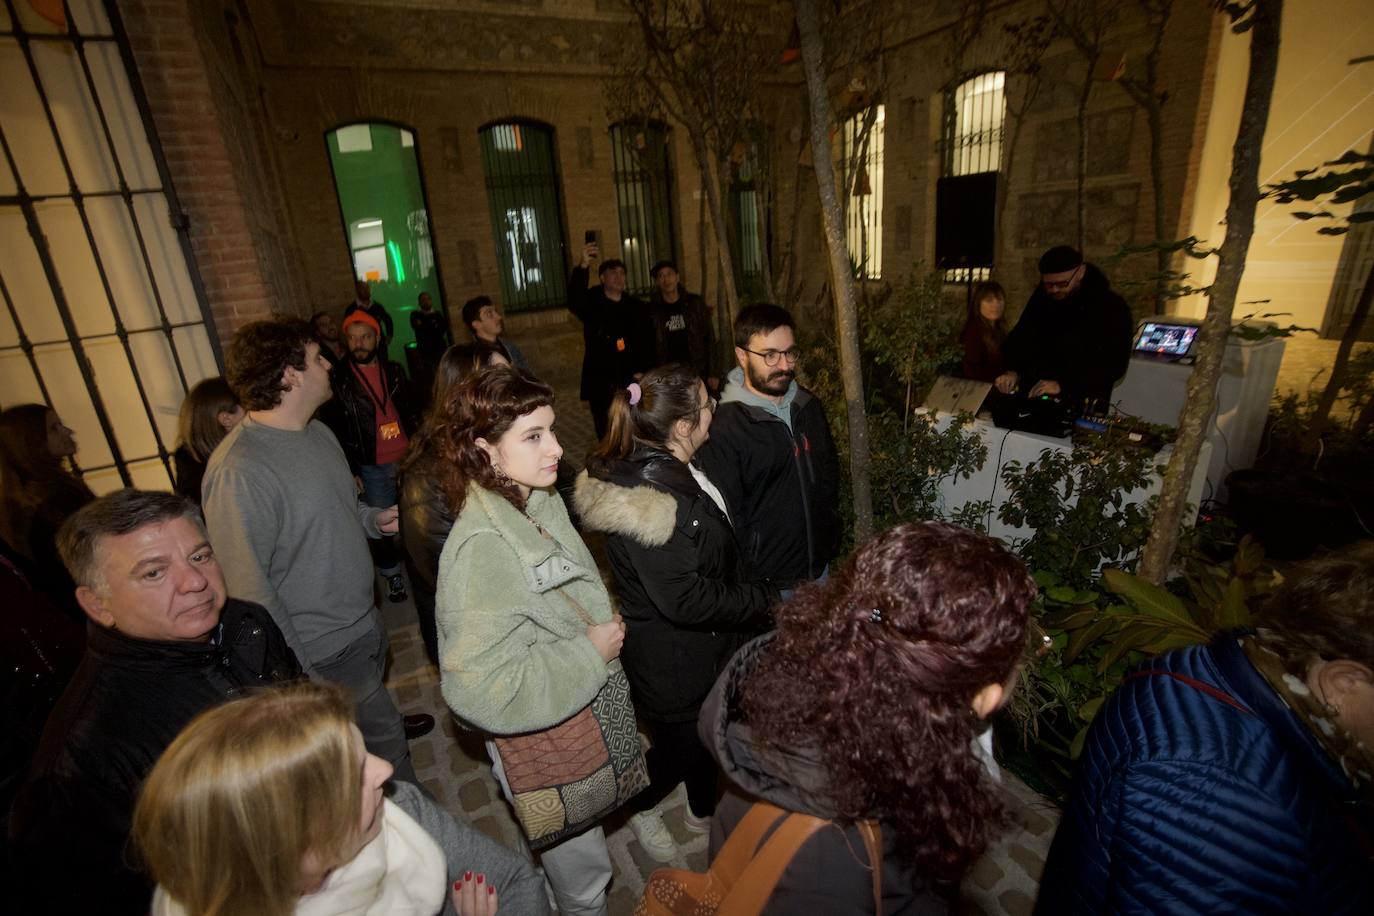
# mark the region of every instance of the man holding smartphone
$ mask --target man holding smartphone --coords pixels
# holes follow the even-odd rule
[[[580,396],[589,405],[598,439],[605,435],[609,405],[615,392],[652,367],[654,350],[653,330],[644,301],[628,293],[625,264],[616,258],[600,261],[598,269],[599,284],[589,288],[590,266],[600,260],[595,231],[587,231],[580,263],[572,272],[568,285],[569,293],[568,308],[583,323],[584,349]]]

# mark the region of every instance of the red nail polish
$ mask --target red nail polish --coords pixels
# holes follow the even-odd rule
[[[453,887],[454,891],[460,891],[463,883],[460,879],[454,883]]]
[[[476,879],[476,883],[480,885],[484,882],[484,878],[485,878],[484,874],[479,874]]]
[[[465,872],[463,880],[466,881],[471,881],[473,876],[471,871]]]
[[[495,891],[494,886],[492,886],[488,885],[488,894],[490,895],[494,895]]]

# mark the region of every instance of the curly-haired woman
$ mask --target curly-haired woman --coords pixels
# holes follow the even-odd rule
[[[834,821],[803,844],[767,903],[765,914],[868,913],[875,909],[872,865],[879,864],[883,914],[944,912],[953,900],[958,881],[998,831],[1002,808],[972,741],[982,722],[1005,702],[1027,641],[1029,604],[1037,591],[1023,564],[995,540],[948,524],[926,521],[896,526],[867,543],[828,581],[804,587],[777,609],[778,630],[743,647],[720,678],[701,713],[701,734],[735,789],[720,803],[712,833],[712,849],[717,851],[750,806],[743,796],[762,798],[781,808]],[[883,861],[871,864],[857,821],[876,818],[880,826]]]
[[[571,522],[561,497],[553,490],[562,449],[552,428],[555,418],[551,388],[510,366],[486,368],[452,389],[434,419],[433,436],[439,456],[439,483],[455,521],[440,556],[436,610],[443,695],[456,716],[490,736],[514,736],[547,730],[572,718],[601,694],[620,653],[625,631],[592,557]],[[540,856],[562,914],[604,914],[611,866],[602,828],[598,825],[546,848]],[[508,768],[494,741],[487,742],[495,774],[509,797]],[[627,690],[607,698],[617,717],[634,716]]]

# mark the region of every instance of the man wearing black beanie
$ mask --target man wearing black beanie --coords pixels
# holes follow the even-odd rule
[[[1128,365],[1133,322],[1129,307],[1121,296],[1112,291],[1105,275],[1095,266],[1084,261],[1080,252],[1070,246],[1057,246],[1046,251],[1039,260],[1040,282],[1006,341],[1004,351],[1008,370],[996,379],[996,388],[1004,394],[1023,393],[1028,397],[1053,396],[1072,409],[1082,411],[1105,410],[1109,406],[1112,386],[1124,376]]]

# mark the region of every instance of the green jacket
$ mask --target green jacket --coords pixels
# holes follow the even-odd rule
[[[443,697],[459,718],[492,735],[511,735],[548,728],[563,721],[590,703],[607,679],[608,667],[586,635],[586,625],[567,598],[577,601],[595,623],[609,622],[615,612],[594,560],[570,520],[561,498],[551,490],[534,490],[527,504],[528,519],[499,494],[472,484],[464,506],[447,539],[440,557],[436,601]],[[545,538],[532,521],[537,521],[553,538]]]

